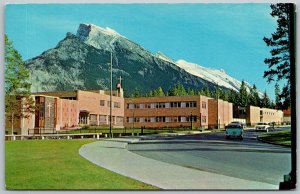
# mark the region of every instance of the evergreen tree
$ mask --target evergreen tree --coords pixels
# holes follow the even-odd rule
[[[151,89],[148,95],[149,97],[153,97],[154,95],[153,96],[153,91]]]
[[[225,101],[229,101],[229,90],[224,90],[226,91],[221,91],[221,99],[223,99]]]
[[[142,96],[139,89],[136,87],[135,88],[131,96],[132,97],[141,97]]]
[[[162,88],[163,87],[158,87],[155,91],[154,89],[153,96],[158,97],[166,96],[165,95],[165,94]]]
[[[260,106],[260,101],[261,101],[259,96],[255,83],[252,87],[251,89],[250,87],[249,101],[249,105],[256,106]]]
[[[281,80],[285,80],[286,82],[283,87],[282,92],[279,96],[284,102],[283,104],[285,108],[289,107],[291,103],[290,98],[290,68],[291,62],[290,53],[291,53],[290,49],[294,43],[290,42],[291,36],[294,32],[290,30],[291,26],[290,23],[291,17],[294,17],[294,8],[292,4],[280,3],[278,4],[272,4],[271,7],[272,11],[271,16],[277,18],[277,26],[276,31],[272,34],[270,38],[263,37],[263,39],[267,46],[271,47],[271,57],[264,60],[264,63],[267,64],[269,69],[264,72],[264,78],[266,78],[269,83],[275,80],[277,81]]]
[[[31,84],[29,80],[29,70],[25,69],[25,64],[21,56],[17,50],[13,47],[13,43],[12,43],[5,34],[5,114],[6,118],[11,122],[11,129],[12,135],[14,128],[14,121],[23,117],[29,117],[29,113],[34,113],[34,104],[30,91]]]
[[[271,101],[270,100],[265,90],[262,100],[261,98],[261,107],[265,108],[269,108],[270,106]]]
[[[196,93],[193,89],[189,88],[188,87],[187,95],[191,96],[195,96],[195,92]]]
[[[209,85],[205,85],[203,89],[203,92],[202,92],[204,96],[211,97],[212,97],[210,90],[208,86]]]
[[[243,79],[239,92],[239,98],[238,105],[244,107],[248,106],[249,102],[249,99],[248,94],[244,80]]]
[[[232,89],[229,91],[229,93],[228,98],[229,102],[233,103],[234,105],[238,105],[238,103],[239,99],[238,101],[239,94],[237,92]]]

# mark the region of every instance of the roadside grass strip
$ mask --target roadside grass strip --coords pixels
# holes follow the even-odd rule
[[[152,190],[157,188],[107,170],[91,163],[79,155],[79,148],[83,145],[93,142],[93,140],[35,140],[33,141],[15,141],[5,142],[5,180],[6,188],[10,190],[65,190],[63,189],[74,190],[78,189],[83,190]]]
[[[279,132],[269,133],[265,133],[260,136],[259,135],[259,139],[265,142],[273,144],[287,146],[291,146],[291,131],[281,131]]]

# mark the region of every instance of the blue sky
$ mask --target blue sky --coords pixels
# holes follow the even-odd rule
[[[64,38],[67,32],[71,32],[75,34],[80,23],[91,23],[103,27],[109,27],[131,40],[141,45],[146,49],[154,53],[160,51],[175,60],[181,59],[207,67],[220,69],[224,69],[228,74],[240,80],[244,79],[251,84],[255,84],[262,93],[266,90],[270,97],[274,99],[274,84],[267,84],[266,79],[262,79],[263,71],[268,68],[263,62],[265,58],[270,56],[269,49],[262,40],[264,36],[269,37],[276,28],[276,19],[271,17],[269,4],[144,4],[47,4],[42,5],[24,4],[22,5],[7,5],[5,13],[5,32],[14,43],[15,48],[20,52],[24,60],[40,55],[43,51],[56,46],[58,42]]]

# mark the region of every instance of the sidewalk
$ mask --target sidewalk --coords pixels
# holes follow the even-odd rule
[[[193,190],[197,189],[206,190],[212,189],[213,190],[278,190],[279,186],[260,182],[245,180],[197,170],[162,162],[141,156],[128,151],[126,148],[128,142],[134,142],[139,141],[139,138],[117,138],[111,140],[99,141],[84,145],[80,149],[78,154],[95,164],[102,167],[117,173],[158,187],[163,189],[176,190]]]

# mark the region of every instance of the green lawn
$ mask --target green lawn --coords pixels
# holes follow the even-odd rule
[[[81,146],[88,143],[93,142],[93,140],[29,140],[25,141],[13,141],[5,142],[5,173],[6,189],[44,189],[51,190],[56,189],[60,190],[65,189],[82,189],[86,190],[91,189],[114,190],[149,190],[158,189],[156,187],[128,178],[107,170],[91,163],[80,156],[78,151]]]
[[[259,137],[262,140],[270,143],[282,145],[289,146],[291,146],[291,131],[280,131],[282,132],[266,133],[265,133]]]

